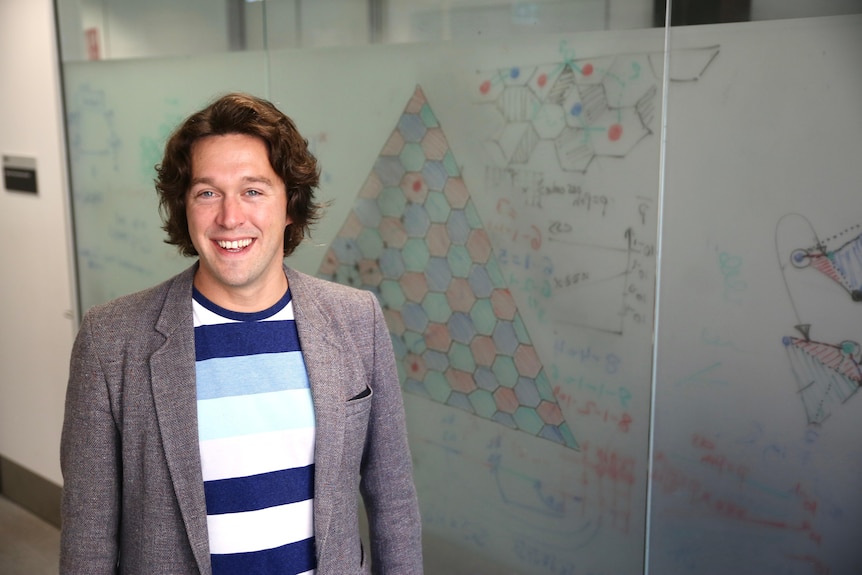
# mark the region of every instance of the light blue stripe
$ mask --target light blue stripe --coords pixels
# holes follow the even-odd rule
[[[196,363],[197,385],[197,400],[203,400],[242,395],[264,393],[287,390],[309,388],[309,383],[301,351],[210,359]]]
[[[198,401],[199,437],[201,441],[283,430],[313,427],[315,423],[312,399],[310,390],[292,390],[233,397],[225,397]]]

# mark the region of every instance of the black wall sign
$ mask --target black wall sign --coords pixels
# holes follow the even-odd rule
[[[3,170],[4,186],[7,191],[13,191],[37,194],[36,162],[35,158],[20,157],[3,155]]]

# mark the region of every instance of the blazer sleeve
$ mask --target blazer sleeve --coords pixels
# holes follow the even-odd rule
[[[372,572],[379,575],[389,574],[408,575],[422,573],[421,521],[413,477],[411,457],[408,444],[404,408],[390,335],[377,299],[369,292],[373,307],[374,326],[372,384],[373,397],[360,485],[369,523]]]
[[[119,437],[108,390],[108,384],[97,353],[91,314],[86,314],[72,349],[61,441],[60,463],[64,482],[61,509],[62,519],[60,561],[60,574],[99,575],[117,572],[120,495],[120,468]]]

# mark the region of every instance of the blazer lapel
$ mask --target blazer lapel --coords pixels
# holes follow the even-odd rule
[[[328,316],[318,307],[314,295],[307,285],[302,275],[289,268],[285,268],[289,283],[298,333],[311,389],[316,420],[314,529],[318,556],[323,556],[333,512],[333,498],[329,492],[339,483],[336,476],[340,473],[344,442],[345,416],[345,402],[341,396],[339,386],[332,384],[340,380],[334,359],[342,353],[342,349],[331,328]]]
[[[164,343],[152,356],[150,361],[152,389],[157,417],[168,467],[190,543],[201,574],[211,573],[206,515],[206,507],[201,467],[197,421],[195,354],[191,299],[192,295],[192,282],[197,264],[178,276],[170,288],[155,328],[166,337]]]

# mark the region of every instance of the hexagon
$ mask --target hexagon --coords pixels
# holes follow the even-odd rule
[[[426,313],[420,304],[407,301],[402,308],[402,317],[406,328],[420,334],[423,333],[428,325],[428,319]]]
[[[428,374],[424,381],[425,387],[432,399],[444,404],[448,398],[451,391],[451,389],[445,377],[442,373],[434,372],[428,372]]]
[[[438,126],[427,130],[421,142],[421,145],[425,155],[428,160],[442,160],[444,156],[449,149],[449,145],[443,132]]]
[[[496,103],[503,116],[510,122],[520,122],[529,121],[533,115],[533,111],[541,104],[528,86],[522,85],[518,86],[508,86],[500,95]]]
[[[427,265],[430,258],[427,245],[421,238],[409,238],[402,251],[405,267],[409,271],[423,272]]]
[[[466,280],[459,278],[454,278],[451,282],[446,292],[446,296],[450,307],[453,311],[466,313],[470,312],[476,300],[475,296],[469,284]]]
[[[422,175],[427,187],[431,190],[442,192],[445,188],[446,183],[449,177],[448,171],[444,163],[440,161],[429,161],[426,161],[422,169]]]
[[[462,179],[460,178],[449,178],[447,181],[443,192],[447,199],[452,209],[463,209],[466,205],[470,198],[469,193]]]
[[[452,339],[465,345],[469,345],[475,335],[475,329],[469,315],[465,313],[456,311],[452,314],[447,323]]]
[[[518,372],[513,360],[510,356],[498,355],[493,364],[492,365],[492,369],[500,385],[511,388],[515,386],[518,380]]]
[[[361,284],[361,279],[359,273],[357,264],[342,264],[337,267],[334,278],[336,282],[355,287],[359,287]]]
[[[472,373],[476,367],[470,348],[466,345],[457,341],[453,341],[447,354],[448,359],[451,367],[462,371]]]
[[[381,297],[386,306],[397,310],[402,308],[406,300],[404,293],[399,282],[391,279],[385,279],[380,284],[380,291]]]
[[[450,368],[445,374],[451,388],[456,391],[466,394],[470,393],[477,389],[476,385],[473,379],[472,373],[455,368]]]
[[[544,423],[537,413],[535,409],[522,406],[517,408],[514,414],[514,418],[519,428],[522,430],[535,435],[544,427]]]
[[[427,349],[423,334],[408,330],[407,329],[404,333],[402,337],[408,351],[418,355],[423,354]]]
[[[441,323],[446,323],[451,315],[452,311],[449,307],[448,302],[444,294],[433,292],[429,292],[425,297],[422,304],[430,321]]]
[[[383,156],[398,156],[403,148],[405,142],[400,132],[396,130],[392,132],[392,133],[387,141],[384,145],[380,155]]]
[[[494,139],[507,164],[526,164],[529,160],[539,140],[538,135],[530,122],[507,124]]]
[[[525,406],[532,408],[536,408],[540,404],[541,400],[537,389],[535,383],[532,379],[521,377],[518,381],[514,388],[515,393],[520,403]]]
[[[381,255],[380,260],[380,268],[384,278],[393,279],[397,279],[404,274],[405,268],[400,250],[392,248],[386,248]]]
[[[440,257],[430,257],[428,264],[424,273],[428,284],[428,289],[439,292],[445,292],[449,285],[452,279],[451,271],[447,259]]]
[[[512,323],[508,321],[498,321],[494,329],[493,338],[497,348],[500,352],[510,356],[515,352],[519,345]]]
[[[466,246],[474,262],[485,264],[488,260],[492,251],[491,241],[485,230],[480,228],[472,230],[469,235]]]
[[[428,188],[423,178],[421,173],[413,172],[407,172],[401,182],[400,187],[407,199],[411,202],[419,204],[424,203],[428,193]]]
[[[355,265],[361,258],[361,253],[355,240],[342,237],[336,237],[333,241],[330,249],[334,252],[339,264],[344,265]]]
[[[505,413],[514,414],[519,406],[518,400],[513,390],[506,387],[498,387],[493,393],[493,394],[498,410]]]
[[[475,361],[477,365],[482,365],[490,367],[496,357],[496,346],[492,338],[485,335],[478,335],[473,338],[470,347]]]
[[[484,265],[473,265],[470,272],[468,281],[473,291],[477,298],[489,298],[494,289],[491,280]]]
[[[478,366],[474,372],[474,377],[478,386],[482,389],[492,392],[499,387],[499,382],[491,369],[483,366]]]
[[[407,235],[403,225],[399,218],[391,217],[383,217],[378,230],[384,242],[384,246],[395,248],[400,250],[406,243],[407,239]]]
[[[446,223],[448,219],[451,210],[447,199],[443,192],[437,191],[429,191],[425,200],[425,208],[428,213],[428,217],[431,222],[438,223]]]
[[[353,210],[362,226],[366,227],[375,228],[379,226],[382,215],[378,204],[375,199],[362,198],[358,198],[354,206]]]
[[[427,371],[423,357],[409,352],[404,359],[404,363],[407,373],[407,377],[422,381],[425,377]]]
[[[400,279],[401,288],[407,300],[416,303],[421,303],[427,293],[428,289],[425,277],[423,273],[415,272],[406,272]]]
[[[447,254],[447,257],[453,277],[465,279],[468,277],[472,266],[472,260],[465,246],[457,245],[451,245]]]
[[[444,224],[438,223],[432,223],[429,227],[426,237],[426,241],[428,245],[429,252],[431,256],[446,257],[451,244],[449,240],[448,233]]]
[[[454,244],[463,245],[467,243],[471,229],[466,214],[464,210],[452,210],[447,221],[447,230],[449,234],[450,241]]]
[[[452,340],[448,329],[446,325],[441,323],[429,323],[424,334],[427,347],[430,349],[445,353],[448,353]]]
[[[383,241],[376,228],[365,228],[360,234],[356,242],[363,258],[376,260],[381,257],[384,247]]]
[[[535,378],[540,372],[542,365],[537,353],[532,345],[519,345],[514,355],[514,360],[520,374],[530,378]]]
[[[429,348],[422,355],[425,365],[428,370],[432,370],[440,372],[445,372],[449,367],[449,362],[448,357],[445,353]]]
[[[512,429],[519,429],[514,419],[511,414],[500,411],[497,411],[494,415],[492,419],[496,422]]]
[[[425,135],[427,129],[422,117],[416,114],[405,114],[400,117],[397,129],[403,138],[405,142],[416,143],[420,142]]]
[[[532,125],[540,139],[553,139],[558,136],[566,125],[566,113],[562,105],[546,103],[537,110],[532,120]]]
[[[373,169],[384,188],[394,186],[398,186],[402,178],[405,171],[404,167],[398,157],[380,156],[376,161]]]
[[[447,400],[446,405],[467,411],[469,413],[473,413],[473,408],[467,395],[454,389]]]
[[[403,217],[404,228],[408,236],[414,238],[424,238],[430,225],[427,212],[421,204],[410,203],[406,208]]]
[[[425,126],[429,128],[440,126],[430,106],[426,103],[423,104],[421,109],[419,113]]]
[[[595,156],[595,153],[590,143],[587,130],[569,127],[562,131],[561,135],[554,141],[555,150],[561,167],[566,171],[575,172],[585,172]]]
[[[564,417],[560,408],[556,401],[552,402],[553,401],[542,400],[536,409],[538,414],[544,422],[550,425],[558,426],[564,422]]]
[[[485,336],[491,336],[498,320],[494,312],[490,299],[484,298],[476,300],[470,311],[470,314],[477,332]]]
[[[383,187],[382,183],[376,173],[373,170],[369,175],[359,192],[358,196],[361,198],[376,199]]]
[[[417,143],[407,143],[404,147],[399,155],[399,158],[405,170],[409,172],[417,172],[421,170],[426,161],[421,145]]]
[[[490,419],[497,410],[496,402],[493,396],[490,392],[483,389],[477,389],[468,396],[470,401],[476,414],[483,418]]]
[[[386,307],[383,312],[386,323],[391,333],[395,336],[397,336],[396,340],[403,346],[403,342],[401,338],[406,328],[405,328],[400,311]]]
[[[496,289],[491,295],[491,301],[496,316],[502,319],[511,321],[517,312],[517,308],[513,298],[508,289]]]
[[[399,179],[395,186],[383,188],[377,200],[380,211],[383,216],[387,216],[399,218],[403,212],[407,202],[403,191],[399,186],[401,180]]]
[[[364,259],[358,263],[358,269],[362,285],[371,288],[377,288],[381,283],[383,279],[378,262],[375,260]]]

